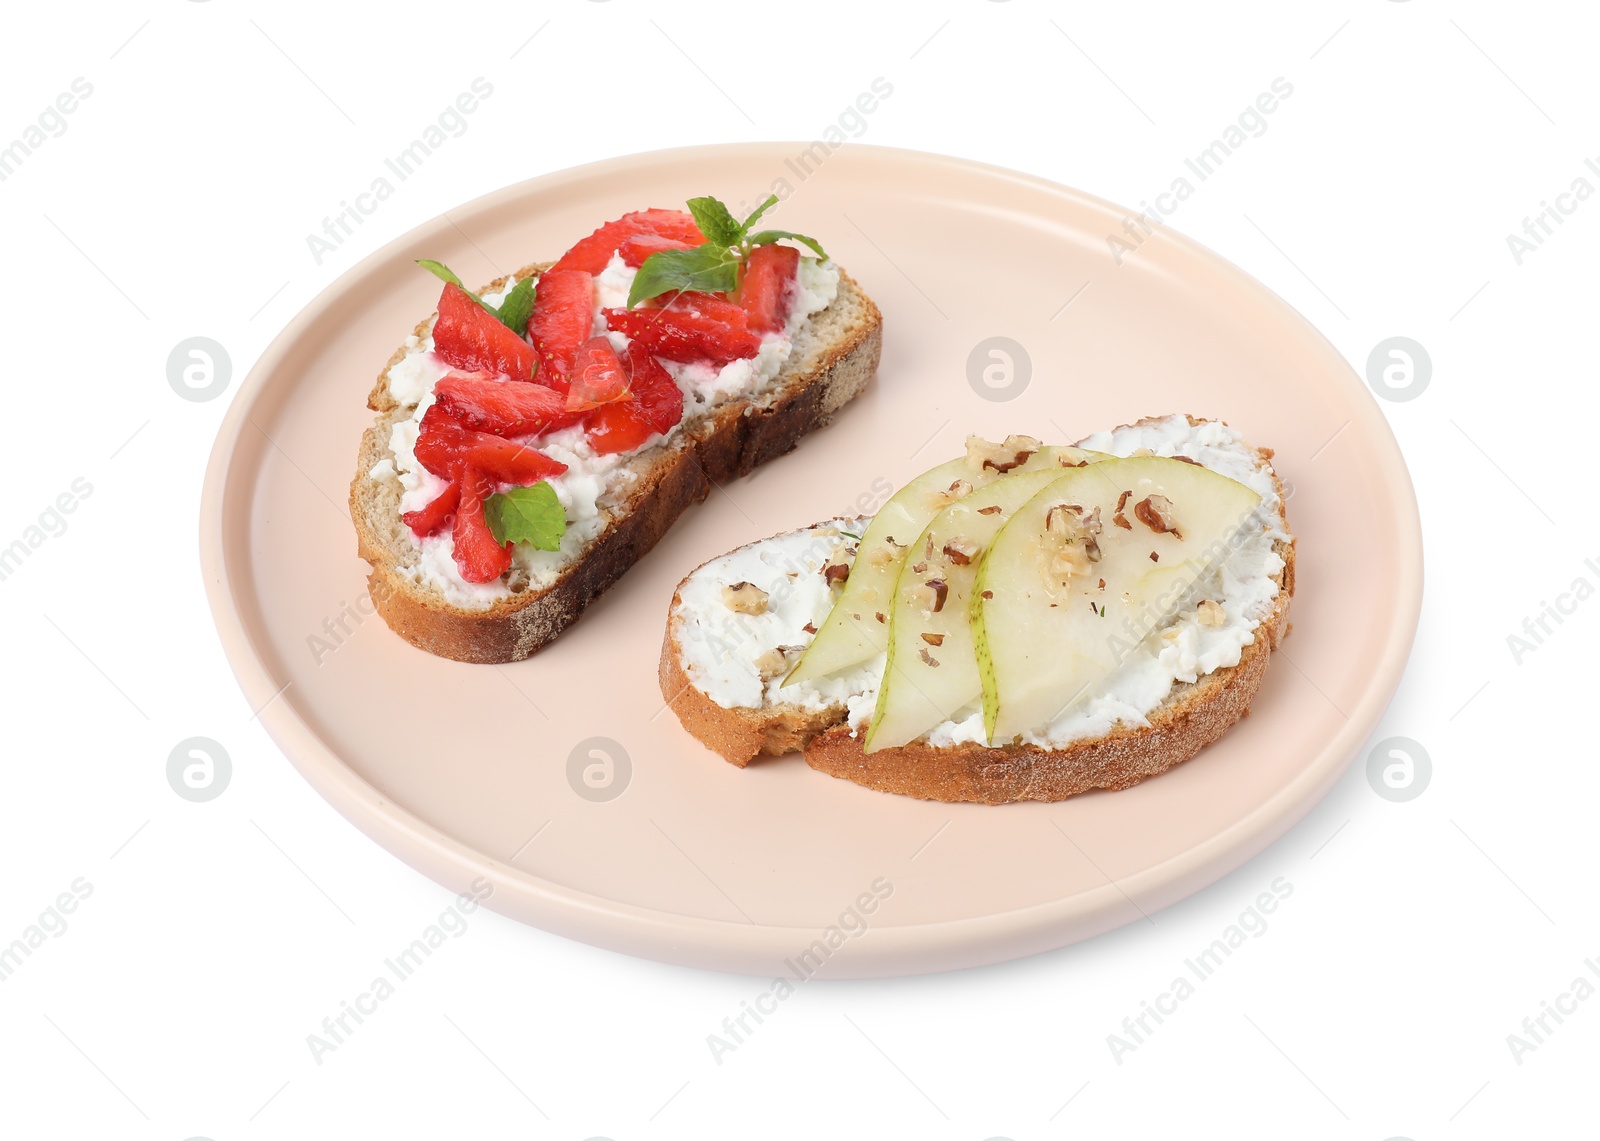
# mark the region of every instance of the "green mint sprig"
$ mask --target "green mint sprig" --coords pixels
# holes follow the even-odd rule
[[[691,249],[662,251],[649,256],[638,269],[626,302],[629,308],[666,293],[687,291],[728,292],[738,288],[742,268],[754,248],[788,239],[804,244],[825,260],[828,255],[814,238],[782,230],[750,231],[757,220],[778,201],[777,195],[771,195],[740,223],[723,203],[710,195],[689,199],[687,205],[707,242]]]

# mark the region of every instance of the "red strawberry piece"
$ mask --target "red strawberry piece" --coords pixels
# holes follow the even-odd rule
[[[607,336],[597,336],[586,341],[574,358],[566,404],[567,411],[584,411],[615,401],[629,399],[629,378]]]
[[[587,421],[587,438],[591,447],[597,454],[604,455],[630,451],[642,445],[655,431],[649,422],[635,407],[632,401],[602,406],[591,413]]]
[[[627,238],[639,235],[651,235],[669,239],[689,245],[700,245],[706,240],[689,213],[673,210],[649,209],[627,214],[617,220],[607,223],[577,243],[552,266],[552,271],[580,270],[593,274],[600,274]]]
[[[534,349],[521,337],[483,309],[464,290],[448,282],[442,292],[433,331],[434,351],[452,367],[469,371],[485,370],[523,381],[532,380],[537,360]]]
[[[503,436],[523,436],[558,428],[576,422],[566,412],[566,398],[564,393],[541,384],[494,380],[482,374],[451,373],[439,380],[435,386],[436,404],[466,427]]]
[[[594,285],[592,276],[587,271],[552,269],[540,276],[535,291],[535,305],[529,324],[529,331],[541,363],[540,382],[566,391],[566,378],[579,347],[589,338],[593,322]]]
[[[460,500],[455,513],[453,532],[453,556],[463,580],[473,583],[486,583],[495,580],[509,568],[511,563],[510,545],[497,542],[489,528],[484,514],[483,503],[494,491],[494,484],[486,474],[468,466],[464,466],[460,478]]]
[[[693,291],[684,291],[679,293],[663,295],[646,304],[652,307],[669,310],[693,312],[725,324],[734,329],[744,331],[748,326],[748,313],[742,306],[722,294]]]
[[[683,393],[664,367],[637,341],[630,344],[626,359],[631,375],[631,400],[604,405],[591,413],[586,423],[589,443],[598,454],[610,454],[632,450],[657,432],[665,433],[682,419]]]
[[[626,354],[626,361],[630,376],[630,387],[634,409],[643,414],[655,430],[664,433],[682,420],[684,396],[677,383],[663,366],[641,344],[631,343]]]
[[[454,480],[457,476],[464,452],[471,442],[472,434],[440,404],[435,402],[424,414],[414,448],[415,455],[424,469],[442,478]],[[495,384],[504,382],[488,381]]]
[[[471,432],[473,439],[462,455],[462,462],[502,482],[523,487],[565,472],[567,466],[533,448],[484,432]]]
[[[746,328],[744,310],[722,299],[715,299],[719,304],[706,307],[718,312],[730,309],[737,313],[736,321],[723,321],[679,300],[667,308],[607,309],[603,311],[608,327],[640,341],[654,354],[666,359],[685,363],[707,360],[719,364],[755,356],[760,349],[760,337]]]
[[[755,247],[748,260],[738,294],[740,304],[748,315],[748,327],[759,333],[775,332],[783,329],[789,312],[792,290],[799,264],[800,252],[797,248],[773,244]]]
[[[637,234],[624,239],[617,250],[626,265],[638,269],[650,255],[667,250],[677,250],[693,248],[691,243],[653,234]]]
[[[436,534],[450,521],[457,507],[460,496],[460,484],[452,479],[441,494],[419,511],[407,512],[402,515],[402,520],[418,538]]]

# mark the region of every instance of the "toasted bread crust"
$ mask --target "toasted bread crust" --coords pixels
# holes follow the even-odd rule
[[[389,453],[388,442],[393,425],[410,414],[388,394],[387,370],[407,353],[403,345],[391,358],[367,402],[380,416],[364,436],[349,500],[361,557],[370,563],[369,593],[387,624],[409,642],[431,653],[464,662],[501,663],[521,660],[545,646],[581,616],[587,606],[648,552],[690,505],[706,498],[712,488],[794,448],[805,434],[827,424],[842,406],[861,392],[876,370],[881,352],[881,313],[850,277],[841,271],[840,295],[859,311],[851,324],[785,368],[762,396],[727,402],[631,462],[637,477],[625,500],[610,510],[607,523],[589,546],[548,588],[508,596],[481,610],[458,607],[404,573],[406,550],[394,541],[399,497],[398,481],[374,481],[367,473]],[[432,316],[417,326],[417,336],[428,334]],[[519,278],[545,268],[535,264],[518,271]],[[487,288],[502,288],[504,277]]]
[[[1215,671],[1178,690],[1150,715],[1147,726],[1121,726],[1102,736],[1051,749],[1031,745],[934,747],[920,742],[868,754],[845,722],[844,706],[802,716],[792,709],[725,709],[691,685],[683,669],[678,644],[678,594],[674,595],[660,669],[663,694],[690,734],[741,768],[755,757],[801,750],[807,763],[818,771],[887,792],[940,801],[997,804],[1027,800],[1056,801],[1094,789],[1124,789],[1188,760],[1244,716],[1261,684],[1272,654],[1289,631],[1288,613],[1295,586],[1295,545],[1292,539],[1275,544],[1285,564],[1277,577],[1280,589],[1272,610],[1257,628],[1255,641],[1244,648],[1238,665]],[[1288,523],[1281,479],[1273,472],[1285,530]],[[1263,463],[1271,462],[1271,449],[1256,450]]]

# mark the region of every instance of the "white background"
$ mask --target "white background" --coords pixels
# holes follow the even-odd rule
[[[1506,639],[1600,560],[1593,524],[1595,264],[1600,204],[1585,202],[1519,266],[1505,240],[1600,157],[1592,10],[1588,6],[1378,1],[1123,5],[996,3],[725,5],[591,3],[354,5],[130,2],[11,6],[0,78],[0,142],[19,136],[79,76],[94,93],[0,185],[5,301],[13,322],[0,546],[17,537],[80,476],[93,492],[0,588],[5,663],[6,793],[0,805],[0,943],[19,936],[79,876],[94,892],[0,989],[0,1134],[22,1137],[913,1137],[1218,1136],[1426,1139],[1591,1134],[1600,1001],[1587,1001],[1519,1061],[1506,1039],[1600,957],[1593,808],[1598,785],[1588,720],[1599,604],[1584,603],[1518,664]],[[1408,457],[1423,512],[1430,579],[1411,669],[1375,738],[1410,737],[1432,757],[1432,782],[1407,804],[1376,795],[1362,756],[1323,805],[1263,856],[1189,901],[1094,942],[1009,965],[928,978],[808,986],[719,1065],[705,1039],[764,984],[597,952],[484,912],[334,1053],[314,1062],[305,1039],[450,903],[447,894],[365,839],[307,788],[253,720],[219,651],[200,584],[195,537],[201,472],[228,399],[274,332],[358,258],[442,210],[521,179],[617,154],[700,142],[815,138],[878,75],[894,84],[862,141],[958,154],[1046,176],[1131,205],[1150,199],[1280,75],[1295,95],[1170,221],[1279,290],[1364,371],[1374,344],[1401,334],[1427,347],[1433,379],[1416,400],[1381,403]],[[496,89],[466,130],[318,266],[305,241],[478,75]],[[1294,888],[1269,924],[1134,1052],[1114,1061],[1106,1041],[1279,876]],[[224,399],[181,401],[166,382],[168,351],[195,334],[222,342],[235,369]],[[167,786],[168,751],[196,734],[225,744],[234,778],[216,801],[189,804]]]

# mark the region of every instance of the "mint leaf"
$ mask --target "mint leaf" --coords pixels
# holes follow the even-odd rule
[[[773,193],[764,201],[745,219],[740,228],[741,237],[748,232],[752,225],[773,206],[777,204],[780,199]]]
[[[665,250],[649,256],[639,268],[629,292],[627,307],[632,308],[664,293],[684,291],[729,292],[738,288],[742,268],[753,248],[789,239],[808,246],[823,260],[828,257],[816,239],[782,230],[765,230],[750,236],[749,227],[780,200],[772,194],[741,223],[736,222],[724,204],[711,196],[691,198],[687,203],[707,242],[689,250]]]
[[[531,486],[514,488],[506,492],[494,494],[484,501],[485,518],[496,542],[525,543],[539,550],[558,551],[566,526],[565,511],[549,482],[542,481]]]
[[[501,307],[496,307],[465,286],[459,277],[444,264],[430,259],[418,259],[416,263],[437,277],[461,289],[488,313],[520,335],[524,332],[533,307],[533,296],[534,282],[531,278],[518,283],[505,298]]]
[[[697,225],[709,242],[724,247],[736,244],[744,234],[744,228],[733,217],[727,207],[715,197],[703,196],[689,199],[687,205]]]
[[[724,246],[709,242],[687,250],[666,250],[650,255],[640,267],[630,288],[627,304],[629,308],[667,292],[689,290],[712,292],[726,292],[737,287],[737,268],[741,260]]]
[[[464,290],[470,294],[471,292],[456,274],[440,262],[428,259],[418,259],[416,263],[437,277]]]
[[[531,276],[517,283],[503,300],[497,314],[502,323],[518,334],[522,334],[525,330],[534,307],[536,279]]]
[[[749,236],[745,240],[750,247],[772,244],[785,239],[796,241],[809,247],[822,259],[827,260],[827,254],[816,240],[801,234],[780,230],[765,230]]]

